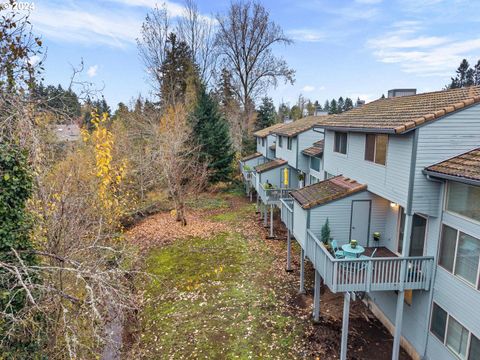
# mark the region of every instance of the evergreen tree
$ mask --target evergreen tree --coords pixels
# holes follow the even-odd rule
[[[456,71],[456,76],[451,78],[451,84],[446,87],[452,89],[457,88],[461,88],[467,86],[473,85],[475,81],[474,76],[475,78],[475,72],[471,69],[469,64],[467,60],[463,59]]]
[[[337,106],[338,112],[336,113],[342,113],[344,110],[345,102],[343,98],[344,97],[340,97],[338,100]]]
[[[353,102],[351,98],[347,97],[345,100],[344,107],[343,106],[343,111],[347,111],[353,109],[354,105],[353,106]]]
[[[313,103],[309,100],[308,99],[306,106],[308,116],[310,116],[314,115],[316,107],[314,103]]]
[[[330,113],[330,104],[328,98],[325,102],[323,109],[326,112]]]
[[[169,33],[167,41],[167,49],[165,55],[165,59],[162,64],[160,70],[162,77],[162,82],[160,92],[160,104],[164,107],[178,103],[187,103],[192,102],[193,97],[189,98],[193,93],[196,94],[199,86],[199,77],[197,67],[193,61],[191,50],[185,41],[179,41],[175,33]]]
[[[278,113],[279,122],[284,122],[285,118],[290,116],[290,109],[288,105],[282,102],[279,106]]]
[[[204,86],[201,86],[197,98],[197,102],[191,118],[195,140],[200,146],[200,156],[202,161],[208,162],[208,167],[211,172],[209,180],[212,183],[229,180],[232,172],[232,163],[234,156],[231,145],[228,124],[219,111],[218,106],[213,97],[207,93]]]
[[[480,60],[478,60],[478,61],[474,68],[475,68],[475,73],[474,77],[475,81],[475,85],[480,85]]]
[[[290,118],[294,120],[297,120],[301,118],[302,116],[302,111],[298,105],[293,105],[290,111]]]
[[[262,103],[258,111],[255,123],[255,131],[260,130],[270,126],[276,123],[277,117],[275,107],[271,98],[265,97],[262,99]]]
[[[224,67],[221,72],[219,81],[217,87],[216,92],[216,96],[220,105],[224,108],[228,108],[233,103],[237,103],[235,96],[234,88],[232,82],[232,76],[230,72]]]
[[[329,112],[329,114],[337,114],[338,112],[337,101],[334,99],[332,99],[330,103]]]

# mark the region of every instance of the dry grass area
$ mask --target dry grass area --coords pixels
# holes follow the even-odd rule
[[[267,233],[250,203],[238,192],[223,192],[204,195],[193,201],[188,216],[189,225],[183,229],[168,212],[157,214],[145,220],[130,231],[131,240],[142,248],[147,257],[146,270],[154,275],[151,281],[138,283],[137,288],[145,294],[145,301],[130,334],[136,341],[129,355],[145,359],[237,359],[303,359],[339,359],[341,324],[343,299],[341,294],[332,294],[323,288],[320,324],[313,324],[311,320],[313,289],[313,269],[307,264],[306,282],[307,294],[299,295],[298,246],[294,246],[294,272],[285,273],[285,230],[277,223],[277,240],[266,240]],[[392,338],[361,302],[352,302],[350,317],[349,359],[390,359]],[[403,352],[401,359],[409,359]]]

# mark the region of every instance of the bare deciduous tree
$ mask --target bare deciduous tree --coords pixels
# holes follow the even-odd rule
[[[191,128],[187,122],[187,112],[181,104],[167,109],[160,121],[158,128],[157,162],[162,175],[168,188],[169,193],[174,203],[176,212],[176,219],[184,225],[188,224],[187,223],[185,212],[185,202],[188,197],[200,193],[206,185],[208,178],[207,164],[200,161],[198,147],[192,144]]]
[[[232,76],[235,91],[247,113],[251,111],[252,102],[270,86],[276,86],[280,78],[288,82],[294,83],[294,70],[290,69],[285,61],[273,54],[273,47],[280,44],[287,45],[292,43],[279,26],[271,20],[268,11],[260,3],[240,0],[232,3],[226,16],[217,15],[219,29],[216,40],[220,52],[223,57],[223,66],[229,70]]]
[[[200,76],[206,85],[209,84],[215,72],[218,55],[215,40],[215,28],[214,20],[204,15],[200,14],[197,4],[194,0],[185,0],[185,15],[178,20],[178,33],[181,39],[187,43],[191,50],[193,58],[199,69]]]

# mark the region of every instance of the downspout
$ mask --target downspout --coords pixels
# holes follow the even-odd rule
[[[426,337],[424,351],[422,359],[427,359],[427,352],[429,336],[429,327],[431,314],[431,310],[433,299],[434,289],[433,289],[435,281],[437,268],[434,263],[432,274],[430,290],[428,307],[429,311],[428,316],[426,323],[425,330]],[[427,175],[427,179],[431,181],[441,183],[441,188],[440,190],[441,198],[439,211],[440,225],[441,226],[443,218],[443,210],[445,202],[445,189],[446,183],[441,180],[433,178],[429,175]],[[440,243],[441,231],[440,229],[438,237],[436,244],[435,254],[438,254],[438,247]]]

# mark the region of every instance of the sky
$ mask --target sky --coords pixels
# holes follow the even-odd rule
[[[296,72],[294,85],[281,84],[267,93],[278,104],[282,101],[294,104],[300,94],[312,100],[323,101],[341,96],[372,101],[393,88],[417,88],[419,92],[440,90],[448,83],[462,59],[467,58],[471,64],[480,60],[480,1],[472,0],[266,0],[260,1],[269,11],[272,20],[282,27],[285,33],[294,40],[293,45],[276,47],[274,51],[277,56],[283,57]],[[145,68],[138,54],[136,42],[145,16],[156,3],[165,4],[171,16],[176,19],[183,14],[182,1],[128,0],[27,0],[32,6],[30,17],[35,33],[41,35],[46,53],[44,79],[46,84],[68,84],[74,68],[83,60],[85,67],[78,80],[89,81],[101,90],[113,110],[120,101],[129,104],[140,94],[145,97],[151,96],[151,89]],[[227,10],[231,0],[198,0],[199,9],[205,15],[212,17]]]

